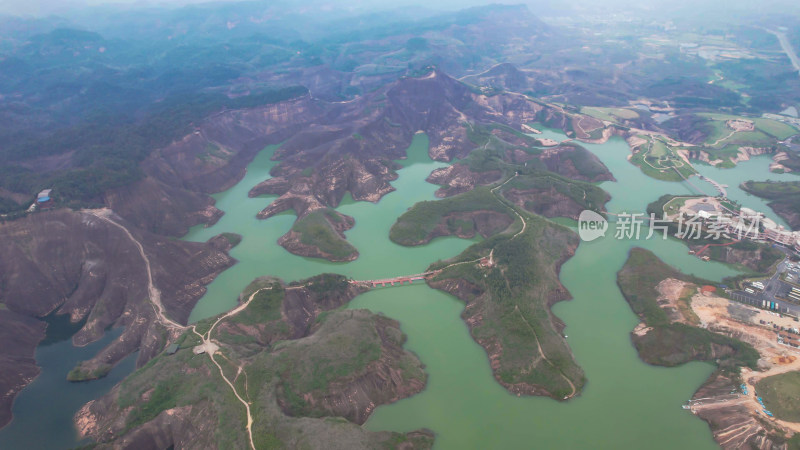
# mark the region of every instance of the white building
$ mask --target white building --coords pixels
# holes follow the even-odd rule
[[[796,236],[793,232],[789,230],[785,230],[783,226],[779,226],[776,228],[765,228],[764,236],[767,239],[783,245],[790,246],[795,244],[797,240]]]

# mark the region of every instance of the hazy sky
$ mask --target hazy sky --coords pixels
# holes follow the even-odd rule
[[[118,5],[140,7],[168,6],[176,7],[194,3],[225,2],[235,2],[244,0],[0,0],[0,14],[27,15],[41,16],[51,14],[58,14],[81,7],[103,5]],[[344,6],[351,6],[356,3],[365,6],[382,6],[390,8],[399,4],[423,4],[436,9],[454,9],[492,3],[506,3],[515,4],[524,3],[524,0],[378,0],[329,0],[330,4],[340,4]],[[264,0],[264,4],[269,4],[269,0]],[[317,1],[316,3],[329,3]]]
[[[615,10],[623,11],[631,7],[655,10],[678,8],[690,8],[698,6],[718,7],[722,10],[751,10],[757,12],[785,12],[789,9],[797,11],[798,0],[616,0],[293,0],[300,4],[308,3],[338,5],[349,8],[355,7],[359,9],[379,9],[410,5],[420,5],[432,9],[457,9],[492,3],[517,4],[525,3],[530,5],[535,12],[538,6],[550,5],[560,8],[570,5],[579,5],[599,13]],[[0,0],[0,14],[27,15],[41,16],[52,14],[61,14],[82,7],[104,5],[121,5],[127,7],[147,7],[164,6],[177,7],[192,3],[227,2],[244,1],[242,0]],[[275,0],[262,0],[266,5]]]
[[[37,15],[44,15],[62,12],[69,9],[84,6],[90,6],[104,4],[115,4],[130,5],[153,6],[166,5],[179,6],[191,3],[205,3],[209,0],[0,0],[0,13],[10,14]],[[233,0],[215,0],[218,1],[235,1]]]

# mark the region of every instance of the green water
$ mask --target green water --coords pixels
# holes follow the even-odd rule
[[[256,219],[256,213],[268,205],[275,197],[271,196],[247,199],[247,192],[258,183],[269,178],[269,169],[276,163],[270,159],[276,147],[270,147],[260,153],[249,167],[245,178],[232,189],[216,195],[217,205],[226,214],[211,228],[195,227],[185,236],[187,240],[204,241],[217,234],[227,231],[243,234],[243,241],[230,252],[239,262],[223,273],[208,287],[208,291],[192,312],[190,322],[221,313],[235,306],[239,294],[248,283],[258,276],[273,275],[288,281],[297,280],[325,272],[335,272],[357,279],[375,279],[423,272],[432,261],[457,255],[473,242],[452,237],[439,239],[427,246],[415,248],[397,246],[387,239],[389,230],[397,217],[414,204],[423,200],[433,200],[437,186],[423,182],[433,169],[445,167],[446,163],[434,162],[427,156],[428,144],[427,135],[417,134],[408,150],[408,159],[399,162],[404,166],[398,179],[392,183],[397,190],[383,197],[380,203],[354,202],[348,196],[336,210],[355,218],[355,227],[346,233],[347,239],[360,251],[360,257],[355,261],[347,263],[331,263],[324,260],[295,256],[276,244],[277,239],[290,229],[295,219],[294,213],[287,213],[265,220]]]
[[[576,299],[556,305],[554,310],[567,324],[568,341],[590,380],[582,396],[563,404],[546,398],[518,398],[507,393],[493,378],[484,351],[472,340],[460,316],[464,305],[457,299],[423,285],[376,290],[356,298],[349,307],[376,310],[399,320],[409,339],[407,347],[421,357],[431,378],[424,392],[409,399],[378,408],[366,425],[367,429],[406,431],[427,426],[437,433],[437,448],[605,447],[634,446],[646,442],[657,447],[714,448],[707,425],[679,407],[713,370],[709,364],[694,363],[673,370],[643,365],[631,345],[628,333],[638,322],[616,288],[616,275],[633,243],[610,237],[580,246],[577,253],[563,268],[562,280]],[[258,221],[253,216],[272,198],[242,200],[251,186],[265,179],[271,164],[267,150],[252,164],[245,180],[232,190],[218,195],[218,206],[227,213],[212,229],[194,229],[188,238],[201,241],[222,231],[237,231],[246,238],[232,253],[240,262],[211,285],[208,293],[191,315],[194,320],[229,309],[243,286],[258,275],[273,274],[290,281],[325,271],[334,271],[359,279],[364,279],[421,272],[433,260],[454,256],[470,242],[452,238],[440,238],[425,246],[413,248],[397,247],[387,239],[389,227],[402,212],[419,200],[432,199],[435,187],[424,182],[430,171],[444,165],[427,159],[425,136],[416,136],[399,179],[393,183],[397,190],[383,198],[379,204],[345,202],[337,210],[356,218],[356,227],[346,234],[362,255],[353,263],[333,264],[292,256],[273,243],[291,226],[293,215]],[[643,212],[647,204],[665,193],[690,193],[685,184],[660,182],[647,178],[626,160],[629,149],[623,140],[615,139],[604,145],[589,146],[623,183],[602,184],[613,195],[610,211]],[[681,243],[659,239],[635,243],[657,252],[663,259],[685,270],[715,279],[736,273],[726,266],[703,262],[689,255]],[[546,136],[562,140],[564,136],[548,130]]]
[[[736,169],[724,169],[705,164],[696,164],[698,172],[722,184],[728,185],[727,192],[728,198],[739,202],[744,206],[762,212],[778,224],[790,229],[789,225],[768,206],[769,201],[745,192],[739,187],[742,182],[750,180],[759,181],[800,181],[800,177],[793,173],[778,174],[769,171],[769,165],[772,161],[770,156],[762,155],[738,163]],[[702,181],[696,180],[697,185],[708,192],[714,191],[710,185]]]
[[[428,386],[423,393],[395,404],[378,408],[366,425],[369,429],[406,431],[424,426],[437,432],[437,448],[626,448],[646,446],[650,448],[716,448],[707,425],[679,407],[712,372],[712,365],[696,363],[670,369],[648,366],[640,361],[630,342],[629,333],[638,323],[616,287],[616,273],[624,263],[630,248],[634,245],[646,247],[682,270],[715,279],[734,274],[733,270],[723,265],[703,262],[688,254],[684,245],[672,240],[618,241],[610,234],[605,238],[581,244],[575,256],[563,266],[561,278],[575,300],[556,304],[553,311],[568,324],[565,333],[578,363],[583,367],[589,380],[581,397],[562,403],[544,398],[518,398],[507,393],[492,377],[484,351],[472,341],[459,315],[464,307],[459,301],[421,286],[367,293],[351,302],[351,308],[368,308],[398,319],[409,336],[408,347],[419,355],[430,375]],[[664,193],[689,193],[683,184],[656,181],[646,177],[625,159],[630,150],[622,139],[614,139],[604,145],[586,146],[604,161],[620,182],[601,184],[613,196],[609,211],[644,211],[647,204]]]
[[[137,353],[130,355],[122,361],[104,378],[83,383],[71,383],[66,380],[66,375],[79,362],[90,358],[120,335],[124,329],[120,328],[109,331],[98,341],[81,348],[74,347],[69,339],[42,345],[36,349],[35,358],[41,369],[40,375],[29,385],[18,394],[13,406],[13,421],[0,431],[0,449],[47,449],[74,448],[78,443],[78,437],[72,421],[74,415],[84,404],[105,394],[116,384],[134,370]]]
[[[589,381],[582,395],[563,404],[546,398],[518,398],[507,393],[492,377],[485,352],[472,340],[460,316],[464,305],[453,297],[422,285],[374,290],[356,298],[348,307],[370,309],[400,320],[409,338],[407,348],[420,356],[431,378],[424,392],[411,398],[378,408],[365,426],[369,429],[405,431],[425,427],[437,432],[437,449],[488,448],[574,447],[609,448],[644,446],[659,448],[715,448],[706,424],[680,408],[713,369],[709,364],[694,363],[670,370],[643,365],[630,343],[629,332],[638,322],[616,288],[616,275],[633,244],[644,246],[680,269],[717,280],[734,273],[729,267],[692,258],[679,242],[656,239],[634,243],[613,239],[613,230],[606,238],[582,245],[562,269],[562,280],[575,299],[555,305],[554,312],[565,321],[568,340]],[[378,204],[345,200],[338,210],[355,218],[357,224],[346,235],[362,254],[357,261],[346,263],[333,263],[291,255],[275,243],[291,227],[295,216],[289,212],[266,220],[256,220],[255,215],[275,197],[246,198],[249,189],[268,178],[275,146],[265,149],[249,166],[245,179],[229,190],[214,196],[225,214],[214,227],[194,227],[184,239],[202,241],[224,231],[243,234],[243,241],[230,253],[240,262],[217,277],[191,314],[190,322],[215,315],[233,307],[241,290],[257,276],[274,275],[290,282],[324,272],[336,272],[361,280],[422,272],[434,260],[453,257],[473,242],[456,238],[438,238],[426,246],[408,248],[396,246],[388,240],[388,231],[398,216],[417,201],[433,199],[436,186],[423,182],[432,170],[446,165],[427,158],[427,137],[416,135],[394,185],[397,190],[385,196]],[[15,423],[0,432],[0,448],[18,448],[28,434],[38,433],[35,448],[67,448],[75,445],[74,430],[69,421],[82,402],[101,396],[117,380],[132,370],[132,358],[113,371],[109,380],[61,387],[63,377],[76,361],[87,358],[94,347],[78,349],[66,344],[49,353],[46,346],[37,350],[37,360],[43,367],[43,375],[22,392],[14,406]],[[586,145],[608,166],[620,182],[601,184],[613,197],[608,210],[637,212],[664,193],[690,193],[684,184],[653,181],[626,160],[629,149],[622,139],[613,139],[604,145]],[[80,400],[55,401],[48,415],[59,419],[42,421],[36,413],[54,393],[53,389],[85,389]],[[547,137],[563,140],[563,135],[549,131]]]

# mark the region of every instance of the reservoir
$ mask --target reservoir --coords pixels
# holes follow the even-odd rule
[[[373,430],[407,431],[425,427],[436,432],[436,449],[491,448],[615,448],[626,447],[716,449],[708,425],[680,407],[713,371],[711,364],[693,363],[676,368],[657,368],[640,362],[628,334],[639,323],[616,287],[616,275],[633,246],[647,247],[668,263],[714,281],[736,273],[731,267],[694,258],[679,241],[657,239],[630,241],[614,239],[612,226],[605,238],[582,244],[562,268],[561,279],[574,299],[556,304],[552,311],[566,323],[567,340],[588,380],[582,395],[563,403],[540,397],[517,397],[508,393],[493,378],[485,351],[473,341],[460,315],[464,304],[450,295],[428,288],[425,284],[373,290],[354,299],[347,307],[369,309],[399,320],[408,337],[407,348],[419,356],[430,376],[425,391],[413,397],[377,409],[364,427]],[[453,257],[475,242],[454,237],[438,238],[427,245],[410,248],[396,246],[387,237],[397,217],[418,201],[434,199],[435,186],[424,181],[431,171],[447,164],[429,159],[427,136],[418,133],[413,140],[392,191],[378,203],[354,202],[348,196],[336,210],[355,218],[356,226],[345,234],[361,255],[350,263],[334,263],[292,255],[275,242],[290,229],[296,217],[291,211],[266,220],[258,220],[255,215],[276,197],[246,197],[252,187],[268,178],[276,145],[268,147],[254,159],[241,183],[213,197],[225,215],[212,228],[193,227],[184,239],[202,242],[222,232],[240,233],[244,240],[230,252],[239,262],[216,278],[191,314],[190,323],[234,308],[239,294],[255,277],[272,274],[289,282],[329,271],[362,280],[420,273],[436,260]],[[15,421],[0,432],[0,448],[19,447],[21,436],[38,431],[40,442],[27,448],[71,448],[77,444],[70,419],[83,403],[104,394],[133,368],[133,357],[124,360],[107,379],[79,384],[60,382],[77,361],[88,358],[98,347],[75,348],[66,340],[53,353],[43,346],[36,353],[43,374],[19,395],[14,406]],[[583,144],[607,165],[618,181],[600,183],[613,197],[607,208],[612,212],[644,212],[647,204],[664,194],[692,194],[686,183],[661,182],[647,177],[626,159],[630,151],[623,139],[614,138],[602,145]],[[766,179],[769,159],[755,158],[739,168],[719,172],[709,167],[698,168],[706,175],[733,188],[749,178]],[[54,394],[51,383],[68,392],[82,390],[80,399],[60,402],[49,401]],[[49,407],[55,419],[45,424],[35,410]],[[563,133],[546,130],[547,137],[564,140]],[[106,345],[110,333],[98,345]]]

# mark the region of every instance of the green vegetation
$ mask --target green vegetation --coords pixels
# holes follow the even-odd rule
[[[795,433],[791,438],[786,441],[787,446],[788,450],[800,450],[800,433]]]
[[[300,234],[300,243],[316,248],[327,258],[333,261],[343,261],[352,259],[359,254],[356,249],[344,238],[339,233],[336,228],[336,225],[344,220],[335,210],[329,209],[321,209],[312,212],[297,221],[292,227],[292,231]]]
[[[464,313],[464,319],[471,324],[471,335],[485,348],[497,365],[494,370],[496,378],[507,387],[525,392],[544,392],[558,399],[578,393],[585,381],[584,374],[573,358],[570,350],[557,328],[558,319],[550,313],[550,306],[557,298],[564,298],[565,294],[558,280],[557,268],[571,253],[570,249],[577,245],[577,238],[574,233],[541,217],[522,212],[527,222],[526,231],[514,237],[508,234],[498,234],[470,247],[451,261],[434,263],[429,270],[445,268],[432,282],[433,287],[445,286],[440,282],[459,280],[465,288],[454,293],[471,306]],[[473,261],[488,254],[493,253],[494,267],[483,268]]]
[[[763,182],[747,181],[741,185],[742,189],[751,194],[770,200],[769,206],[778,214],[785,219],[790,226],[796,229],[800,224],[800,181],[792,182],[779,182],[769,181]]]
[[[789,196],[796,196],[800,195],[800,181],[792,182],[787,182],[765,181],[761,182],[751,181],[747,181],[741,184],[742,189],[749,193],[762,198],[773,200],[782,199]]]
[[[84,363],[80,363],[67,374],[67,380],[73,382],[78,382],[94,380],[104,377],[109,373],[112,368],[112,366],[108,364],[100,364],[96,367],[89,369],[84,367]]]
[[[128,184],[142,177],[138,164],[153,151],[190,132],[194,123],[219,110],[251,107],[285,100],[305,94],[307,90],[302,87],[291,87],[233,99],[221,94],[201,94],[190,96],[172,96],[153,106],[139,119],[135,120],[125,117],[104,117],[103,121],[57,129],[43,137],[39,134],[10,140],[0,155],[0,162],[6,163],[0,167],[0,188],[33,194],[44,187],[52,187],[55,202],[75,207],[96,206],[105,191]],[[50,172],[36,172],[15,164],[19,161],[65,153],[74,152],[72,158],[75,168]],[[205,157],[228,157],[220,148],[210,148]]]
[[[325,273],[312,277],[306,280],[305,285],[310,292],[316,295],[315,301],[326,296],[333,296],[343,294],[350,286],[350,285],[346,276],[335,274],[329,274]],[[299,282],[291,282],[291,286],[299,285]]]
[[[239,297],[239,303],[244,303],[253,294],[257,291],[264,288],[276,288],[280,286],[280,280],[277,278],[267,276],[263,276],[255,279],[243,290]],[[205,321],[198,323],[198,332],[204,332],[199,327]]]
[[[578,175],[584,177],[589,180],[594,180],[606,175],[609,173],[607,167],[590,152],[583,147],[573,143],[570,143],[559,146],[563,149],[560,155],[562,161],[570,161],[576,170]]]
[[[489,187],[477,187],[471,191],[452,197],[435,201],[426,201],[418,203],[398,218],[397,222],[392,226],[389,237],[394,242],[401,245],[418,245],[426,241],[437,226],[444,221],[444,216],[453,213],[470,212],[484,210],[494,211],[509,215],[511,214],[507,206],[500,202],[491,191]],[[503,230],[494,230],[498,232]]]
[[[476,230],[476,222],[467,216],[457,216],[457,214],[481,211],[494,211],[514,220],[513,205],[504,196],[511,190],[522,191],[525,198],[524,207],[529,211],[534,212],[563,201],[565,197],[575,203],[566,207],[565,212],[577,209],[590,209],[601,212],[609,198],[606,192],[593,184],[569,179],[551,172],[525,168],[499,188],[480,186],[468,192],[440,200],[419,202],[399,217],[390,230],[390,239],[397,244],[409,246],[422,244],[437,236],[442,234],[438,229],[443,226],[447,228],[447,234],[473,235]],[[504,230],[509,222],[501,220],[497,220],[480,231],[484,237],[491,236]],[[499,189],[494,194],[491,189]]]
[[[701,113],[697,115],[711,120],[710,126],[714,128],[715,136],[712,140],[710,135],[708,140],[712,141],[728,135],[732,130],[725,126],[725,122],[729,120],[743,120],[753,122],[754,126],[757,130],[778,140],[784,140],[796,134],[800,133],[800,130],[791,125],[772,119],[747,117],[724,114],[710,113]],[[739,138],[737,133],[737,140]]]
[[[779,146],[778,142],[798,133],[797,129],[790,125],[771,119],[747,117],[724,114],[702,113],[696,115],[699,119],[695,126],[704,131],[707,136],[705,140],[705,149],[712,159],[718,159],[722,161],[720,166],[724,168],[730,168],[734,166],[732,159],[738,155],[743,147],[767,148],[769,152],[778,151]],[[751,131],[735,131],[726,123],[732,120],[751,122],[755,128]],[[788,164],[794,164],[791,159]]]
[[[639,114],[635,111],[630,109],[618,108],[585,107],[580,108],[581,113],[594,117],[601,120],[612,122],[618,122],[619,119],[626,119],[630,120],[639,118]]]
[[[298,308],[285,295],[285,290],[271,278],[258,278],[240,294],[244,299],[266,286],[274,289],[260,291],[246,309],[220,323],[214,336],[221,348],[214,358],[242,396],[250,402],[254,422],[253,433],[257,448],[296,448],[309,443],[315,448],[344,442],[348,448],[381,448],[396,442],[407,442],[411,448],[429,448],[433,441],[429,435],[416,437],[397,433],[372,433],[339,416],[366,408],[366,403],[342,410],[322,400],[346,395],[357,386],[369,397],[355,401],[384,404],[398,394],[388,389],[374,389],[369,382],[361,386],[362,380],[374,375],[377,363],[386,365],[403,385],[410,383],[420,388],[425,384],[426,376],[418,359],[412,354],[401,350],[406,338],[397,322],[364,310],[331,310],[320,317],[304,338],[294,339],[289,336],[287,319],[280,315],[281,308]],[[179,340],[182,349],[173,355],[160,354],[123,381],[118,390],[111,393],[110,409],[103,412],[101,421],[124,423],[124,429],[113,437],[125,436],[125,432],[150,421],[166,410],[191,405],[188,420],[197,430],[196,439],[206,447],[231,448],[247,448],[245,411],[207,354],[196,355],[189,349],[200,341],[190,329]],[[324,311],[330,295],[348,289],[346,278],[340,275],[326,274],[291,284],[296,288],[306,285]],[[265,320],[283,324],[287,332],[269,339],[275,345],[268,345],[263,341]]]
[[[661,180],[678,182],[696,173],[696,170],[681,157],[678,153],[679,148],[674,147],[666,143],[660,138],[653,136],[646,136],[647,143],[643,144],[636,148],[631,158],[631,162],[642,170],[645,174],[653,178]]]
[[[506,166],[502,159],[503,150],[494,145],[486,145],[473,150],[466,158],[459,162],[465,165],[473,172],[479,173],[496,170],[501,170]],[[492,144],[498,142],[497,138],[492,135],[491,140]]]
[[[225,161],[229,161],[233,154],[222,149],[219,145],[212,142],[208,142],[206,146],[206,150],[204,152],[197,155],[197,158],[205,162],[211,162],[217,159]]]
[[[127,419],[127,423],[130,428],[134,428],[153,419],[162,411],[178,406],[177,401],[178,394],[182,394],[180,379],[176,377],[161,381],[157,384],[150,395],[149,399],[138,405],[132,410]]]
[[[544,191],[537,195],[525,204],[525,209],[532,212],[536,211],[538,203],[547,199],[546,191],[554,190],[570,199],[583,209],[589,209],[599,212],[603,211],[606,203],[610,198],[603,189],[593,184],[566,178],[551,172],[539,171],[532,172],[517,176],[502,188],[503,194],[511,189]]]
[[[774,137],[779,140],[784,140],[796,134],[800,133],[800,130],[791,125],[771,119],[757,118],[752,120],[754,121],[756,128],[769,135]]]
[[[758,352],[746,343],[690,325],[671,321],[665,310],[660,307],[657,301],[659,294],[655,287],[664,279],[672,278],[699,285],[708,283],[703,280],[681,273],[664,263],[651,252],[640,248],[634,248],[625,264],[618,274],[618,284],[622,293],[633,310],[651,330],[643,335],[633,334],[632,338],[641,358],[646,362],[654,365],[673,366],[695,360],[706,361],[715,361],[721,369],[732,370],[742,366],[755,368],[759,357]]]
[[[215,334],[219,333],[218,339],[245,348],[254,348],[253,344],[260,342],[268,347],[277,340],[289,338],[290,332],[290,326],[283,320],[282,307],[285,295],[285,291],[279,280],[271,277],[259,277],[248,285],[240,295],[239,302],[244,303],[254,294],[253,300],[245,311],[227,319],[230,323],[248,326],[258,326],[259,334],[235,334],[215,328]],[[198,324],[197,331],[202,334],[207,331],[213,321],[209,319]]]
[[[272,364],[281,375],[282,396],[286,398],[290,415],[309,415],[320,416],[326,412],[313,407],[302,400],[303,395],[310,393],[322,393],[328,390],[331,383],[364,372],[368,364],[375,362],[381,355],[381,340],[375,327],[376,317],[370,314],[342,312],[328,315],[313,339],[303,339],[296,341],[284,341],[275,346]],[[328,341],[328,345],[318,345],[319,340]]]
[[[477,146],[467,157],[459,162],[469,167],[471,171],[480,173],[492,170],[502,170],[508,166],[504,159],[506,152],[513,149],[518,149],[530,153],[537,153],[541,150],[536,148],[541,142],[530,136],[505,125],[495,123],[491,124],[477,124],[465,123],[466,130],[468,139]],[[522,145],[511,144],[494,135],[492,131],[498,131],[510,135],[513,139],[522,141]]]
[[[660,208],[656,207],[654,212],[656,213],[656,217],[661,217],[661,213],[665,213],[668,215],[672,215],[678,213],[685,204],[688,199],[694,198],[698,198],[700,196],[668,196],[671,198]],[[650,212],[650,208],[648,208],[648,212]]]
[[[776,418],[791,422],[800,422],[800,372],[790,372],[772,376],[761,380],[755,386],[759,396],[761,396],[767,409],[773,413]]]
[[[284,291],[282,286],[278,283],[273,283],[272,285],[256,291],[250,304],[247,309],[247,314],[243,314],[237,315],[235,320],[240,323],[247,325],[254,325],[279,320],[281,319],[281,308],[284,296]]]

